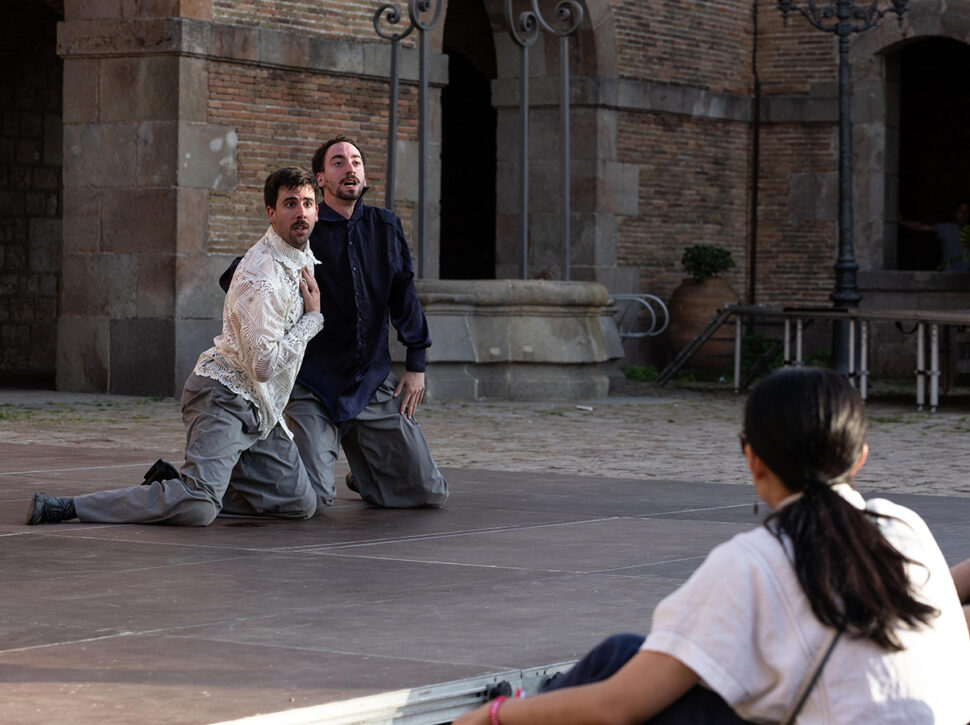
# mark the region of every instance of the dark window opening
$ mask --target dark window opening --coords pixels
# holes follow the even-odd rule
[[[953,40],[939,38],[915,42],[899,51],[900,71],[899,213],[904,220],[933,226],[954,221],[954,211],[959,203],[970,198],[970,97],[970,46]],[[898,268],[905,270],[933,270],[938,268],[945,256],[936,232],[915,230],[898,224]]]
[[[496,112],[491,103],[491,79],[495,77],[495,60],[491,26],[480,0],[451,0],[445,26],[444,51],[449,56],[449,82],[442,92],[442,176],[440,227],[440,277],[446,279],[494,279],[495,273],[496,187]]]

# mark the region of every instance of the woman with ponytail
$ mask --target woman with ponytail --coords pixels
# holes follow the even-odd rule
[[[534,698],[493,701],[455,720],[456,725],[611,723],[741,723],[746,722],[960,724],[970,723],[970,637],[952,577],[933,537],[918,514],[881,498],[866,502],[849,484],[868,456],[865,413],[860,396],[844,377],[822,369],[792,368],[773,373],[747,399],[740,443],[757,493],[773,510],[761,527],[739,535],[715,548],[688,581],[656,606],[649,636],[616,635],[606,640]]]

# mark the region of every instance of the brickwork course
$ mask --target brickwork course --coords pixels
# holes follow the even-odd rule
[[[267,173],[281,164],[307,164],[319,141],[341,132],[356,138],[367,155],[369,203],[382,204],[385,190],[390,45],[373,31],[377,3],[343,0],[317,2],[233,0],[29,0],[10,6],[0,53],[19,62],[5,77],[0,193],[0,375],[55,375],[58,387],[71,390],[171,394],[218,328],[222,296],[212,282],[232,256],[245,250],[265,226],[260,189]],[[666,299],[684,276],[679,262],[685,246],[707,243],[728,248],[738,265],[725,276],[743,296],[749,288],[752,243],[757,249],[755,296],[759,304],[828,304],[837,238],[837,42],[793,12],[785,23],[774,2],[749,0],[584,0],[585,19],[569,45],[572,113],[572,279],[599,281],[612,292],[649,292]],[[941,288],[939,273],[896,278],[895,215],[899,187],[898,50],[910,42],[969,41],[970,0],[913,0],[902,27],[892,16],[853,40],[855,246],[866,303],[904,305]],[[455,122],[441,95],[449,83],[448,54],[462,55],[488,82],[496,116],[495,277],[519,275],[518,122],[519,50],[507,34],[504,1],[449,0],[429,37],[430,139],[429,277],[448,276],[437,267],[440,250],[465,244],[457,235],[438,239],[439,215],[446,215],[441,148],[444,125]],[[531,103],[530,277],[558,279],[564,273],[559,218],[558,40],[546,32],[530,49]],[[416,200],[418,32],[402,43],[395,207],[414,245]],[[942,303],[970,307],[959,284]],[[150,371],[140,364],[145,346],[156,352]],[[555,2],[542,1],[543,16],[552,20]],[[760,114],[753,110],[760,82]]]

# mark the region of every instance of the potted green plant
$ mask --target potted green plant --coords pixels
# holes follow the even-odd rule
[[[685,271],[690,275],[694,281],[699,283],[711,278],[717,277],[722,273],[735,266],[734,261],[729,250],[711,245],[702,244],[685,248],[681,261]]]
[[[673,356],[685,348],[710,322],[724,304],[739,301],[739,296],[727,280],[719,276],[736,265],[729,250],[709,244],[687,246],[680,261],[688,275],[673,292],[668,305],[670,324],[668,328],[668,342]],[[733,350],[732,340],[710,339],[689,360],[694,367],[709,367],[721,365],[728,361]]]

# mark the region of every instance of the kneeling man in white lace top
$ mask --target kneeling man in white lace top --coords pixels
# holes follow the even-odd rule
[[[222,333],[201,356],[184,386],[181,403],[186,435],[185,463],[179,471],[161,459],[150,468],[142,485],[63,498],[36,492],[27,512],[26,524],[50,523],[77,518],[84,522],[119,523],[153,523],[206,526],[218,515],[307,519],[315,514],[317,498],[282,414],[309,341],[324,327],[319,290],[312,271],[317,262],[307,244],[317,217],[317,185],[309,170],[289,166],[270,174],[263,190],[270,226],[262,238],[247,251],[234,276],[224,304]]]

